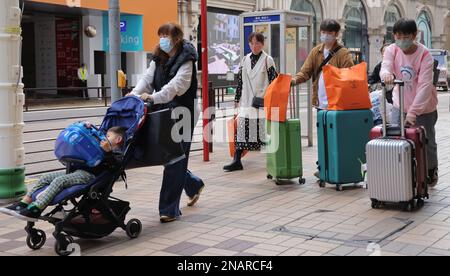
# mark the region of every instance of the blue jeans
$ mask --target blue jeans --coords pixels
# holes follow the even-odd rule
[[[186,175],[186,181],[184,189],[188,197],[192,198],[197,194],[198,194],[200,190],[204,185],[202,180],[195,176],[191,173],[188,172]]]
[[[186,158],[174,164],[165,167],[163,176],[163,180],[160,194],[159,211],[161,216],[177,217],[181,215],[181,212],[179,207],[182,193],[185,188],[187,196],[191,197],[197,194],[201,187],[200,185],[191,181],[186,181],[188,176],[187,172],[190,148],[191,146],[191,142],[184,142],[183,145],[185,152]]]

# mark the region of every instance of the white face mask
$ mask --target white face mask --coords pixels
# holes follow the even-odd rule
[[[324,34],[322,33],[320,38],[322,43],[325,43],[330,44],[336,41],[338,39],[334,36],[329,34]]]

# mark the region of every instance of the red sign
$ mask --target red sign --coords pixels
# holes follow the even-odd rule
[[[76,72],[80,66],[80,42],[79,19],[56,19],[56,46],[57,68],[57,87],[79,87],[81,84]]]

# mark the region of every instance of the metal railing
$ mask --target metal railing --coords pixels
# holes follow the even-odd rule
[[[38,165],[40,169],[27,174],[27,176],[36,175],[48,172],[63,170],[63,165],[54,169],[46,169],[47,165],[51,162],[57,161],[53,154],[54,149],[53,146],[41,147],[38,146],[37,149],[25,152],[27,158],[33,160],[32,156],[39,154],[48,154],[49,157],[41,158],[44,160],[32,161],[25,163],[25,166]],[[226,103],[234,103],[234,96],[227,97],[228,87],[216,87],[212,88],[212,83],[209,88],[210,94],[210,106],[214,106],[218,108],[226,108]],[[24,134],[36,134],[44,138],[25,141],[24,145],[29,146],[34,145],[39,145],[39,143],[48,143],[56,141],[56,135],[45,134],[39,135],[45,133],[60,132],[65,128],[53,127],[52,128],[29,130],[24,131]],[[24,122],[37,124],[47,122],[55,122],[59,121],[91,119],[98,120],[102,119],[103,115],[96,114],[92,115],[86,114],[81,116],[70,116],[66,115],[60,117],[40,119],[30,118]],[[302,137],[308,139],[308,146],[313,146],[313,127],[311,97],[308,89],[307,94],[307,135]],[[105,92],[110,88],[106,87],[88,87],[83,89],[96,90],[98,98],[102,99],[102,107],[108,107],[110,97],[103,97],[103,91]],[[297,118],[301,117],[300,112],[300,89],[293,89],[291,93],[295,93],[295,97],[296,104],[291,106],[296,106],[296,110],[290,110]],[[65,89],[57,88],[36,88],[32,89],[26,89],[27,96],[31,96],[32,92],[46,91],[53,90],[79,91],[81,88],[69,88]],[[193,140],[193,153],[202,151],[202,138],[200,134],[196,134]],[[78,108],[98,107],[99,106],[85,106],[79,107],[70,105],[66,108],[40,109],[35,111],[48,110],[60,110]],[[198,133],[203,133],[198,130],[202,128],[201,122],[196,128]],[[51,103],[57,99],[45,99]],[[212,144],[210,149],[212,150]],[[62,99],[67,100],[67,98]]]
[[[308,142],[308,147],[312,147],[314,145],[313,138],[313,132],[314,128],[313,121],[313,111],[311,91],[311,83],[308,83],[306,87],[306,98],[304,106],[302,108],[300,98],[301,90],[298,86],[291,89],[291,94],[294,95],[293,99],[290,98],[289,105],[290,113],[294,115],[293,117],[298,118],[303,118],[300,114],[303,109],[304,112],[306,108],[306,135],[303,135],[302,138],[306,138]],[[209,99],[210,101],[209,106],[212,107],[214,106],[218,109],[230,108],[234,108],[234,94],[227,98],[229,88],[236,88],[236,86],[225,86],[213,87],[210,81],[209,88]],[[294,99],[295,103],[290,102]],[[200,99],[202,94],[200,93]]]
[[[101,106],[108,107],[111,99],[110,94],[111,87],[68,87],[66,88],[50,87],[44,88],[25,88],[24,91],[26,98],[25,105],[24,107],[26,112],[30,112],[30,107],[34,106],[50,104],[55,106],[52,108],[41,108],[33,110],[32,111],[58,110],[66,108],[89,108]],[[218,108],[224,107],[224,104],[234,102],[234,95],[229,95],[228,92],[230,88],[235,89],[237,86],[226,86],[212,87],[212,81],[209,88],[210,92],[210,102]],[[61,92],[76,92],[83,96],[86,91],[88,93],[93,91],[96,91],[96,96],[88,98],[93,101],[86,102],[89,104],[78,105],[75,103],[70,103],[71,101],[82,102],[86,99],[81,96],[77,97],[57,94]],[[131,91],[134,87],[128,87],[122,90],[124,95]],[[202,87],[199,90],[199,97],[201,98]],[[95,99],[102,103],[101,105],[95,103]]]
[[[39,123],[54,123],[63,122],[69,120],[77,121],[81,120],[100,121],[103,119],[103,114],[101,115],[66,116],[50,118],[38,119],[31,118],[25,121],[25,123],[29,124],[33,123],[34,129],[24,131],[24,135],[35,135],[40,138],[30,138],[24,141],[24,145],[27,149],[25,155],[25,160],[30,160],[24,164],[26,168],[26,175],[29,176],[40,175],[44,173],[64,170],[66,168],[61,164],[55,165],[54,163],[58,161],[54,155],[54,144],[59,133],[65,129],[65,127],[60,127],[56,126],[49,128],[39,128]],[[193,140],[191,153],[194,153],[202,151],[201,144],[198,140],[198,133]],[[32,170],[30,170],[30,166],[32,166]]]
[[[213,83],[211,82],[210,81],[208,89],[209,93],[209,105],[210,107],[214,106],[219,109],[228,107],[225,105],[228,103],[234,103],[235,94],[229,94],[228,92],[230,88],[234,89],[234,91],[237,87],[236,85],[224,86],[219,86],[213,87]],[[202,97],[202,86],[201,88],[200,86],[198,95],[201,100]]]
[[[55,87],[47,87],[43,88],[25,88],[24,91],[26,99],[24,108],[26,112],[30,111],[30,107],[35,106],[53,104],[54,108],[43,108],[35,109],[40,111],[47,110],[64,109],[66,105],[69,108],[88,108],[102,106],[107,107],[110,103],[111,98],[110,93],[111,87],[67,87],[63,88]],[[95,97],[89,97],[90,101],[86,104],[80,105],[75,104],[72,102],[81,102],[84,100],[83,95],[93,91],[97,92]],[[132,90],[133,87],[128,87],[123,89],[123,93],[124,95]],[[81,95],[77,97],[69,95],[59,95],[59,93],[64,93],[73,94],[77,93]],[[95,102],[97,99],[97,105]],[[102,105],[99,105],[100,101]]]

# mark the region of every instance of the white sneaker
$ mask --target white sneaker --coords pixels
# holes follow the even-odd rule
[[[189,199],[189,200],[187,204],[187,206],[191,207],[195,205],[198,202],[200,195],[205,187],[205,185],[203,185],[199,190],[197,194],[194,197],[190,198]]]

